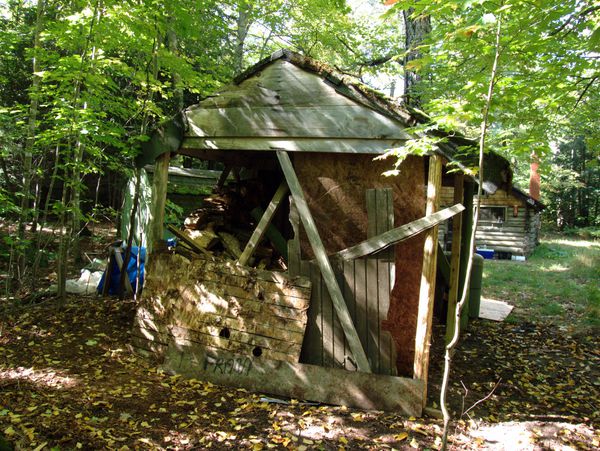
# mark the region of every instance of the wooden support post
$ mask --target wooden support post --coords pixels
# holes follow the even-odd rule
[[[158,157],[155,162],[155,168],[153,176],[152,191],[152,197],[150,231],[150,238],[148,243],[149,251],[160,248],[160,245],[163,239],[164,222],[168,180],[168,172],[170,160],[170,152],[165,152]]]
[[[218,180],[216,185],[216,189],[218,190],[222,189],[225,184],[225,183],[231,172],[231,168],[230,166],[226,166],[223,170]]]
[[[266,228],[264,235],[270,242],[277,252],[283,257],[284,261],[288,261],[288,254],[287,241],[279,230],[271,222]],[[263,216],[264,211],[261,207],[257,207],[250,211],[250,214],[255,221],[259,222]]]
[[[427,391],[427,383],[431,330],[435,291],[438,230],[436,225],[427,232],[424,246],[423,265],[421,281],[415,341],[414,372],[414,378],[423,381],[423,402],[426,403]],[[429,169],[427,191],[426,215],[431,215],[437,211],[441,194],[442,158],[435,154],[429,157]]]
[[[450,271],[451,273],[450,263],[444,253],[444,250],[442,245],[438,240],[437,263],[437,269],[438,273],[442,278],[444,282],[448,285],[450,284]]]
[[[371,372],[370,366],[342,294],[313,218],[303,193],[302,189],[287,152],[279,150],[277,156],[301,219],[310,243],[337,314],[341,325],[359,370],[365,372]]]
[[[281,201],[288,191],[287,185],[284,180],[280,185],[274,195],[270,203],[259,222],[248,242],[238,261],[239,265],[246,265],[252,254],[262,239]]]
[[[113,250],[114,254],[115,262],[120,271],[121,278],[123,278],[124,288],[128,294],[133,294],[133,288],[130,281],[129,276],[127,273],[127,264],[125,264],[123,257],[121,254],[121,248],[114,248]],[[131,252],[129,258],[131,258]]]
[[[473,206],[475,187],[474,183],[470,182],[464,183],[463,202],[465,209],[462,216],[461,250],[458,293],[462,293],[465,281],[468,262],[469,257],[471,253],[470,242],[473,225]],[[467,302],[463,307],[463,311],[461,315],[461,330],[464,330],[468,324],[468,318],[469,306],[467,297]]]
[[[287,262],[288,266],[288,273],[293,277],[301,274],[301,256],[299,232],[300,232],[300,222],[299,215],[291,195],[289,198],[289,206],[290,210],[289,219],[293,232],[293,237],[288,242],[288,258]]]
[[[450,270],[450,282],[448,300],[448,306],[446,326],[446,343],[450,342],[454,334],[455,310],[459,295],[459,289],[462,234],[462,214],[458,214],[453,218],[452,229],[452,240]],[[454,202],[463,202],[464,180],[464,175],[462,172],[456,174],[454,178]]]

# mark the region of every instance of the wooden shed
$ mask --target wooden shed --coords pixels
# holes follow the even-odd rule
[[[381,174],[392,167],[392,161],[373,159],[391,148],[401,148],[411,137],[411,127],[428,120],[423,113],[410,110],[313,60],[288,51],[279,51],[242,74],[234,83],[186,110],[154,134],[138,164],[155,161],[152,237],[155,243],[147,268],[147,281],[133,330],[134,345],[162,357],[170,370],[197,378],[290,397],[419,415],[425,403],[436,276],[438,225],[453,216],[454,237],[469,234],[473,182],[461,172],[446,170],[451,161],[453,170],[473,162],[456,160],[457,149],[476,144],[459,136],[436,132],[441,142],[429,156],[409,156],[402,163],[399,176],[386,177]],[[243,168],[261,182],[263,217],[253,225],[253,233],[236,263],[175,253],[161,244],[168,164],[171,152],[223,163],[227,169]],[[285,270],[259,270],[250,266],[251,256],[271,224],[286,238]],[[511,171],[507,161],[491,153],[486,160],[487,190],[510,189]],[[465,275],[465,240],[455,239],[452,249],[449,302],[455,302],[457,290]],[[439,211],[443,183],[454,187],[452,206]]]
[[[480,218],[476,236],[476,244],[478,248],[494,250],[497,257],[509,259],[513,256],[529,256],[539,242],[539,237],[541,221],[541,211],[545,208],[543,204],[513,185],[510,190],[499,189],[493,194],[485,192],[481,200],[481,207]],[[453,187],[442,187],[442,206],[451,206],[453,201]],[[446,249],[450,248],[451,240],[448,233],[448,223],[440,231],[442,236],[440,238]],[[476,195],[473,202],[477,202]]]

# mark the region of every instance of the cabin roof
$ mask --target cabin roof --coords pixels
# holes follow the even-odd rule
[[[524,191],[517,187],[513,185],[512,188],[512,192],[514,196],[524,201],[528,205],[535,209],[537,211],[541,211],[547,207],[541,202],[532,197]]]
[[[161,153],[184,149],[188,155],[210,151],[270,151],[346,153],[381,155],[392,148],[401,147],[415,135],[410,129],[419,124],[432,123],[425,113],[398,102],[348,76],[339,73],[325,64],[288,50],[279,50],[243,72],[233,82],[198,103],[187,108],[173,120],[161,126],[144,146],[143,153],[138,159],[138,164],[151,163]],[[434,128],[427,134],[441,139],[435,151],[463,169],[477,166],[476,142],[459,134]],[[499,188],[508,189],[513,181],[509,161],[490,151],[485,158],[485,173],[484,190],[493,193]]]

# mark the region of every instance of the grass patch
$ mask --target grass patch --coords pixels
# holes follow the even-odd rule
[[[511,316],[511,321],[549,322],[587,328],[600,328],[600,241],[563,237],[545,237],[532,256],[525,263],[501,260],[486,260],[484,266],[483,296],[490,298],[507,301],[516,307]]]

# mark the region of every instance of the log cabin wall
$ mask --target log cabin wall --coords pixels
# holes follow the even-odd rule
[[[410,157],[402,163],[400,176],[389,178],[381,175],[391,165],[385,161],[374,161],[369,155],[327,154],[311,154],[299,153],[294,155],[295,168],[326,249],[330,254],[359,243],[368,237],[369,222],[366,205],[368,189],[392,188],[393,197],[393,219],[395,227],[423,217],[425,213],[424,163],[422,157]],[[423,236],[419,235],[395,246],[394,274],[381,281],[375,274],[383,274],[386,270],[369,269],[369,259],[360,259],[347,263],[338,274],[348,304],[365,349],[385,343],[385,333],[391,333],[396,349],[396,366],[385,362],[392,353],[384,352],[382,357],[373,357],[374,372],[412,376],[416,325],[423,256]],[[300,238],[303,273],[311,276],[314,288],[307,328],[307,339],[302,354],[303,362],[355,370],[340,326],[325,289],[320,287],[318,270],[307,262],[313,258],[306,236],[301,231]],[[380,324],[374,324],[373,316],[382,317]],[[380,258],[379,264],[385,266],[384,256]],[[395,279],[396,283],[390,286],[390,279]],[[387,315],[381,312],[389,306]]]
[[[499,216],[503,214],[503,218],[495,220],[486,219],[480,215],[480,220],[476,237],[476,244],[478,248],[484,248],[493,249],[497,252],[501,252],[519,256],[530,256],[539,240],[540,214],[525,201],[503,190],[499,190],[492,195],[484,195],[481,201],[482,209],[492,209]],[[453,187],[442,187],[442,205],[447,206],[452,205],[453,193]],[[446,250],[451,239],[447,235],[447,227],[444,227],[439,239]],[[478,200],[475,195],[474,206]]]

